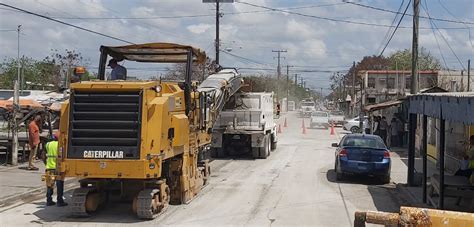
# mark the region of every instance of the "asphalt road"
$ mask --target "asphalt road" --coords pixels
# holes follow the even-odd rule
[[[216,226],[230,225],[251,226],[352,226],[354,211],[359,210],[375,210],[397,212],[400,204],[396,196],[396,190],[393,184],[380,185],[378,181],[359,177],[341,182],[335,181],[334,164],[334,149],[330,147],[331,143],[336,142],[343,136],[340,127],[336,131],[336,135],[330,135],[330,130],[318,129],[307,129],[307,134],[302,134],[301,119],[291,114],[287,116],[289,127],[283,129],[277,148],[268,159],[258,159],[234,158],[215,160],[211,163],[212,171],[211,181],[196,198],[188,204],[170,207],[163,215],[152,221],[137,220],[131,212],[131,204],[121,203],[109,204],[106,209],[89,218],[70,218],[68,208],[44,207],[44,199],[14,206],[0,213],[0,222],[3,226],[40,224],[47,225],[94,225],[117,224],[155,225]],[[284,115],[280,120],[283,124]],[[68,200],[71,194],[66,194]]]

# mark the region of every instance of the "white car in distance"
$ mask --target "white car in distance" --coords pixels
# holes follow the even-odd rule
[[[311,113],[310,124],[310,128],[321,127],[325,128],[323,129],[328,129],[329,127],[329,116],[328,112],[318,111],[316,111]]]
[[[353,133],[360,133],[360,124],[359,117],[357,117],[344,121],[343,125],[343,129],[347,131],[351,131]],[[364,116],[363,121],[363,125],[364,129],[368,129],[369,128],[368,121],[368,117],[366,116]]]

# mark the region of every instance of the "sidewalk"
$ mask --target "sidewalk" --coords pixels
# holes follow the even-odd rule
[[[45,171],[45,166],[40,160],[35,163],[39,170],[37,171],[31,171],[27,170],[28,163],[24,163],[17,166],[0,166],[0,207],[4,206],[7,204],[23,198],[23,197],[37,193],[39,193],[43,190],[45,190],[45,183],[41,181],[41,177]]]
[[[0,208],[6,207],[17,202],[25,200],[37,199],[41,194],[45,194],[46,190],[45,182],[40,179],[45,172],[45,167],[42,161],[37,160],[35,166],[40,169],[36,171],[27,170],[28,163],[23,163],[18,166],[0,166]],[[77,178],[67,178],[65,184],[65,190],[73,183],[77,183]]]
[[[402,197],[407,198],[410,206],[419,207],[434,208],[429,204],[423,203],[423,194],[421,182],[423,168],[422,161],[422,157],[415,157],[415,181],[419,181],[420,185],[415,187],[407,187],[407,174],[408,170],[407,163],[408,162],[407,155],[407,148],[391,148],[391,150],[394,154],[392,156],[392,180],[401,193],[403,193]],[[455,204],[457,199],[453,198],[445,197],[445,209],[449,210],[462,211],[467,211],[468,207],[459,206]],[[429,177],[436,173],[440,173],[435,163],[432,160],[428,159],[427,166],[428,186],[429,184]]]

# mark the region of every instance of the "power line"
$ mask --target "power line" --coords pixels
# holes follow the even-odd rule
[[[272,66],[272,65],[260,62],[259,61],[244,57],[234,54],[222,49],[219,50],[226,54],[231,56],[237,58],[247,61],[247,63],[251,63],[264,66]]]
[[[438,2],[443,9],[454,18],[458,20],[460,19],[457,17],[452,13],[451,12],[440,0],[438,0]],[[466,24],[465,25],[468,30],[468,35],[471,46],[472,48],[473,46],[473,45],[471,37],[471,31],[470,27]]]
[[[362,4],[353,2],[347,2],[346,0],[346,3],[354,5],[365,8],[367,8],[380,11],[392,13],[396,14],[400,14],[401,13],[390,10],[367,5]],[[437,18],[420,16],[420,18],[429,19],[439,21],[454,23],[463,24],[474,24],[474,22],[470,22],[453,20],[441,18]],[[407,14],[405,15],[412,16],[413,18],[413,14]]]
[[[381,43],[379,48],[377,49],[380,50],[381,50],[384,43],[387,41],[392,30],[392,27],[390,27],[385,34],[382,42]],[[398,17],[398,14],[396,14],[392,21],[390,25],[393,26],[394,26]],[[405,0],[402,0],[402,1],[397,11],[398,12],[400,12],[402,10]]]
[[[440,30],[437,26],[435,22],[433,21],[431,21],[432,24],[436,29],[448,47],[453,54],[454,55],[461,66],[464,71],[465,69],[465,68],[462,62],[454,51],[449,43]],[[423,4],[420,5],[422,5],[422,9],[427,13],[429,19],[429,17],[430,17],[428,13],[428,9],[424,7],[423,8]],[[426,5],[426,0],[425,3]]]
[[[292,9],[313,8],[325,6],[335,5],[346,4],[346,2],[342,3],[338,3],[322,5],[311,6],[295,7],[281,8],[277,9],[275,8],[271,8],[264,10],[260,10],[241,12],[234,12],[222,13],[225,15],[235,15],[255,13],[273,12],[277,11],[292,14],[296,14],[301,16],[312,17],[316,19],[330,20],[331,21],[371,26],[383,27],[387,27],[392,28],[396,26],[391,25],[379,24],[362,22],[358,22],[339,19],[331,18],[321,17],[288,11],[282,11],[282,9]],[[180,19],[191,18],[210,17],[214,17],[214,14],[199,14],[195,15],[188,15],[166,16],[140,17],[71,17],[51,16],[49,17],[55,19],[76,20],[144,20],[167,19]],[[440,29],[458,30],[469,29],[472,27],[440,27]],[[21,13],[25,13],[21,11],[3,8],[0,8],[0,10],[8,10]],[[399,26],[399,28],[405,29],[409,29],[412,27],[406,26]],[[425,27],[419,27],[419,29],[432,29]],[[247,3],[241,2],[239,2],[245,4]]]
[[[197,14],[195,15],[186,15],[164,16],[159,16],[137,17],[62,17],[60,16],[56,17],[52,16],[51,18],[59,19],[76,20],[144,20],[167,19],[177,19],[192,18],[211,17],[215,17],[215,14]],[[330,4],[312,5],[305,6],[293,7],[281,8],[284,9],[290,9],[292,10],[297,9],[301,9],[316,8],[332,6],[345,4],[347,3],[334,3]],[[227,12],[222,14],[227,15],[238,15],[242,14],[261,13],[270,12],[274,10],[254,10],[256,11],[233,12]],[[10,10],[9,8],[4,10]],[[11,10],[14,11],[16,10]]]
[[[440,46],[439,43],[434,27],[433,22],[434,21],[430,20],[429,21],[432,28],[432,30],[431,30],[435,39],[437,46],[438,49],[444,64],[445,68],[448,69],[448,67],[446,61],[446,60],[443,54]],[[429,14],[426,2],[425,1],[426,9],[426,10],[424,9],[428,17],[430,17],[430,14]],[[448,75],[449,73],[451,77],[451,74],[448,70]]]
[[[281,12],[300,16],[305,17],[316,19],[325,20],[329,21],[346,23],[351,24],[363,25],[367,26],[386,27],[396,27],[384,24],[378,24],[365,22],[361,22],[331,18],[319,16],[304,14],[302,13],[279,9],[260,5],[258,5],[242,1],[241,1],[235,3],[238,3],[255,7],[260,8],[266,9],[277,12]],[[443,28],[446,29],[467,29],[465,28],[456,27],[454,28]],[[403,26],[399,26],[399,28],[409,28],[411,29],[412,27]],[[430,28],[419,28],[422,29],[432,29]]]
[[[25,13],[39,17],[52,21],[65,25],[72,27],[88,32],[105,37],[115,40],[123,42],[130,44],[134,44],[135,43],[119,38],[115,37],[102,33],[89,29],[85,28],[75,25],[65,22],[43,15],[39,14],[29,11],[19,8],[3,3],[0,3],[0,5],[14,9]]]
[[[411,1],[412,0],[410,0],[407,5],[407,6],[404,11],[397,25],[393,31],[389,39],[382,50],[379,56],[382,56],[385,50],[388,46],[395,34],[398,29],[399,26],[404,17],[405,16],[408,9],[410,5]]]

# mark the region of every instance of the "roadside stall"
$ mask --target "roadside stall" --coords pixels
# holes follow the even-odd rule
[[[410,129],[408,157],[408,185],[414,185],[415,134],[417,122],[417,115],[421,115],[422,121],[422,132],[421,141],[422,147],[423,169],[422,173],[423,199],[423,203],[429,203],[435,207],[441,209],[445,209],[445,197],[452,197],[456,198],[456,205],[462,202],[468,203],[468,207],[472,210],[474,205],[474,177],[472,174],[470,179],[466,177],[456,176],[446,174],[445,169],[446,168],[445,161],[446,145],[456,143],[459,141],[447,141],[446,134],[451,130],[446,128],[447,122],[457,122],[463,124],[465,128],[465,137],[467,141],[470,136],[474,135],[474,92],[453,92],[449,93],[442,93],[418,94],[409,97],[409,111],[411,124]],[[428,130],[427,125],[427,117],[439,119],[439,130],[438,158],[439,172],[430,176],[427,175],[427,134]],[[472,143],[468,149],[474,149]]]

